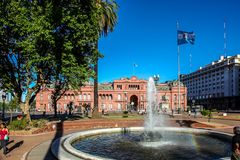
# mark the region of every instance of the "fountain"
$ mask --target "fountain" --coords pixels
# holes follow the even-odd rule
[[[231,141],[232,135],[229,134],[201,129],[170,127],[163,127],[164,120],[162,116],[157,113],[157,94],[155,84],[153,78],[149,78],[147,92],[148,103],[147,108],[147,113],[145,120],[144,127],[116,128],[103,129],[89,130],[71,134],[63,137],[55,141],[52,145],[52,153],[59,159],[70,159],[74,160],[81,159],[104,160],[121,159],[152,160],[159,159],[163,160],[167,159],[173,160],[177,159],[192,160],[204,160],[221,159],[228,160],[231,152]],[[60,146],[56,150],[56,146]]]
[[[146,130],[149,131],[153,131],[155,126],[156,126],[157,123],[159,118],[157,117],[159,117],[157,111],[157,107],[156,103],[157,99],[157,94],[156,90],[155,83],[152,77],[150,77],[148,82],[147,89],[147,115],[145,119],[145,125],[144,125]]]
[[[160,133],[155,131],[154,130],[154,129],[158,123],[161,123],[160,118],[162,117],[158,114],[157,99],[157,93],[155,83],[153,78],[151,76],[148,81],[147,90],[147,109],[147,114],[145,118],[144,125],[145,131],[143,134],[143,140],[147,142],[156,141],[160,140],[162,137]],[[142,143],[143,145],[145,144],[143,143]],[[146,144],[149,145],[149,144],[150,143]]]

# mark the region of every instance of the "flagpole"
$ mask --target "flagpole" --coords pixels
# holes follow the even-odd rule
[[[180,47],[178,43],[178,114],[180,109],[181,109],[180,102],[181,98],[180,97]],[[176,26],[177,24],[177,32],[179,29],[179,23],[178,20]]]
[[[191,46],[190,51],[189,59],[190,67],[190,74],[192,71],[192,48]]]

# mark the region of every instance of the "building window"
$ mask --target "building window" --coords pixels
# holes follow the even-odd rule
[[[118,100],[121,100],[121,94],[118,94]]]
[[[111,112],[112,108],[112,104],[109,104],[109,109]]]
[[[81,101],[82,99],[82,95],[80,93],[79,98]]]
[[[88,95],[88,100],[90,100],[91,99],[91,95],[89,93]]]
[[[141,101],[143,101],[144,97],[145,96],[141,95]]]
[[[48,100],[51,100],[51,95],[48,95]]]
[[[120,111],[122,107],[120,103],[118,103],[118,110]]]
[[[84,102],[86,99],[86,94],[84,94],[83,96]]]
[[[174,99],[176,102],[177,98],[177,95],[174,95]]]
[[[165,96],[166,100],[169,100],[169,96]]]
[[[64,94],[64,99],[67,100],[67,96],[65,95]]]
[[[40,101],[43,101],[43,94],[41,92],[40,97]]]
[[[183,101],[185,98],[185,94],[183,94],[181,98]]]
[[[122,90],[122,85],[117,85],[117,89],[119,90]]]
[[[67,104],[64,104],[64,109],[66,112],[67,108]]]
[[[109,95],[109,100],[112,100],[112,95]]]
[[[102,110],[105,110],[106,106],[105,108],[105,104],[102,104]]]

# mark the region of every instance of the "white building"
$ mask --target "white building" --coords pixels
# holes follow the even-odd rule
[[[188,101],[191,102],[194,100],[198,103],[210,108],[223,109],[221,110],[230,109],[240,110],[240,54],[237,55],[225,57],[221,55],[220,59],[209,64],[204,67],[200,67],[200,69],[194,72],[185,75],[181,75],[181,81],[187,86],[188,92]]]

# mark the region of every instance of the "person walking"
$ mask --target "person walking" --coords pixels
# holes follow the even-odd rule
[[[231,160],[240,160],[240,146],[239,148],[240,142],[240,126],[235,126],[233,129],[234,135],[232,139],[232,153]]]
[[[191,115],[191,110],[189,108],[188,114],[190,118]]]
[[[6,155],[8,151],[7,144],[7,143],[9,139],[9,132],[7,127],[5,123],[2,123],[1,125],[0,136],[1,144],[1,148],[3,148],[3,154]]]

